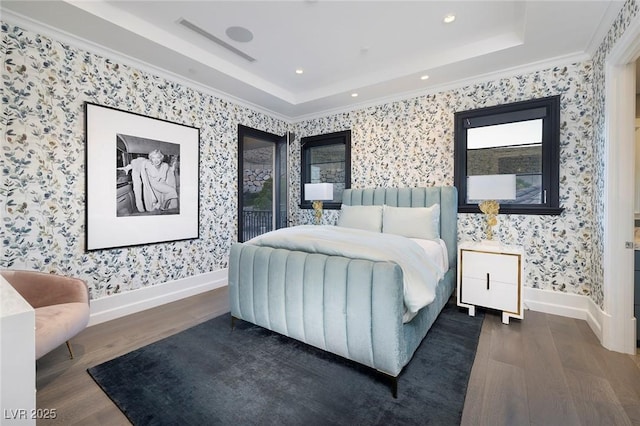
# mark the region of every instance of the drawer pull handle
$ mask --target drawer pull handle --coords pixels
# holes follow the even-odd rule
[[[490,275],[488,272],[486,275],[486,290],[490,290]]]

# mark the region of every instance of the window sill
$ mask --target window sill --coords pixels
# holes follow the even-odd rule
[[[340,210],[342,204],[333,202],[332,203],[326,202],[324,203],[323,204],[323,210]],[[311,201],[307,203],[303,203],[299,204],[299,208],[302,209],[313,209]]]
[[[505,205],[500,208],[499,214],[510,214],[533,215],[561,215],[565,208],[560,207],[538,206],[540,207],[524,206],[509,206]],[[462,205],[458,207],[458,213],[482,213],[479,209],[477,205]]]

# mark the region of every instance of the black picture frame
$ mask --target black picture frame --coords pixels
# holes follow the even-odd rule
[[[101,250],[193,239],[199,238],[199,230],[200,128],[193,127],[85,101],[86,226],[85,251]]]

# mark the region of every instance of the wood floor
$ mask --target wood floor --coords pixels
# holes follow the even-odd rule
[[[510,325],[502,325],[500,315],[492,313],[486,314],[467,392],[462,421],[462,425],[543,425],[547,426],[596,425],[640,425],[640,369],[634,356],[609,351],[603,348],[585,321],[530,311],[526,311],[523,321],[512,320]]]
[[[70,358],[65,344],[38,360],[36,365],[37,409],[56,410],[56,419],[38,420],[37,425],[84,425],[105,425],[114,426],[130,424],[128,420],[95,383],[86,371],[87,368],[94,366],[171,335],[229,311],[227,286],[215,290],[115,320],[89,327],[82,332],[71,341],[75,359]]]
[[[512,320],[510,325],[503,325],[497,313],[487,313],[469,383],[462,420],[462,425],[546,425],[640,425],[640,358],[608,351],[599,344],[595,336],[584,321],[527,311],[523,321]],[[72,340],[75,358],[71,361],[64,345],[37,361],[37,406],[41,409],[55,409],[57,418],[53,420],[39,420],[37,425],[129,425],[127,419],[85,372],[88,368],[175,333],[228,311],[228,293],[225,287],[213,291],[88,328]]]

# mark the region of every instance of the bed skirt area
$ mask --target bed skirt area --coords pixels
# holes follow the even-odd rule
[[[409,323],[402,324],[404,307],[402,270],[396,263],[356,259],[236,243],[231,246],[229,266],[229,286],[231,314],[236,317],[376,369],[392,377],[397,377],[408,362],[451,295],[455,286],[455,268],[451,268],[437,286],[436,299],[429,305],[421,309]]]

